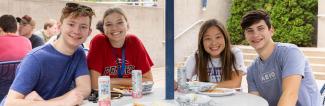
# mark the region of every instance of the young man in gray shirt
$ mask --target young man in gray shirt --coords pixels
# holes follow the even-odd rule
[[[248,87],[248,91],[253,94],[258,95],[262,97],[267,100],[270,106],[320,106],[320,94],[317,86],[310,66],[307,60],[297,46],[293,44],[283,43],[277,43],[273,42],[272,37],[274,33],[274,29],[271,24],[271,20],[269,14],[262,10],[256,10],[248,12],[244,15],[241,22],[241,26],[244,31],[245,38],[251,46],[255,49],[258,54],[258,56],[251,65],[248,69],[247,77]]]

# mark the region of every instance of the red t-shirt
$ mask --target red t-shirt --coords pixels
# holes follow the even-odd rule
[[[91,40],[90,45],[89,52],[87,57],[88,67],[97,71],[103,75],[108,75],[112,78],[117,78],[118,76],[118,67],[121,67],[122,61],[122,48],[113,48],[107,37],[101,34],[98,34]],[[148,54],[145,48],[139,39],[134,35],[132,35],[128,34],[125,39],[124,45],[125,51],[125,70],[123,76],[123,78],[131,78],[131,71],[134,70],[142,70],[142,74],[143,74],[149,71],[153,65],[153,63]]]
[[[9,61],[22,60],[28,52],[32,50],[31,42],[25,37],[17,35],[2,35],[4,36],[0,36],[0,61]]]

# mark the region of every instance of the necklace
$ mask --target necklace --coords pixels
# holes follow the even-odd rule
[[[112,47],[112,51],[115,56],[116,60],[116,64],[118,69],[118,77],[121,78],[122,78],[125,72],[125,48],[123,44],[122,49],[122,63],[120,67],[118,56],[116,51],[115,48]]]

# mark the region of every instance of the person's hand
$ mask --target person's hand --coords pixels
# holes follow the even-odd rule
[[[68,93],[62,100],[62,103],[67,106],[72,106],[81,105],[83,101],[84,98],[81,92],[75,89],[74,89],[69,92]]]
[[[175,92],[178,88],[178,85],[176,81],[174,81],[174,90]]]
[[[27,95],[26,95],[25,99],[27,100],[38,101],[43,101],[44,100],[36,91],[32,91],[32,92]]]

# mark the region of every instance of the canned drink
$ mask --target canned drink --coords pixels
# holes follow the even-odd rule
[[[179,67],[177,70],[177,80],[178,90],[183,91],[185,90],[186,82],[187,81],[186,76],[185,67]]]
[[[132,97],[135,98],[141,98],[142,96],[142,71],[140,70],[133,70],[132,73]]]
[[[110,85],[110,77],[108,76],[100,76],[98,79],[98,98],[99,106],[110,106],[111,104],[111,100]]]

